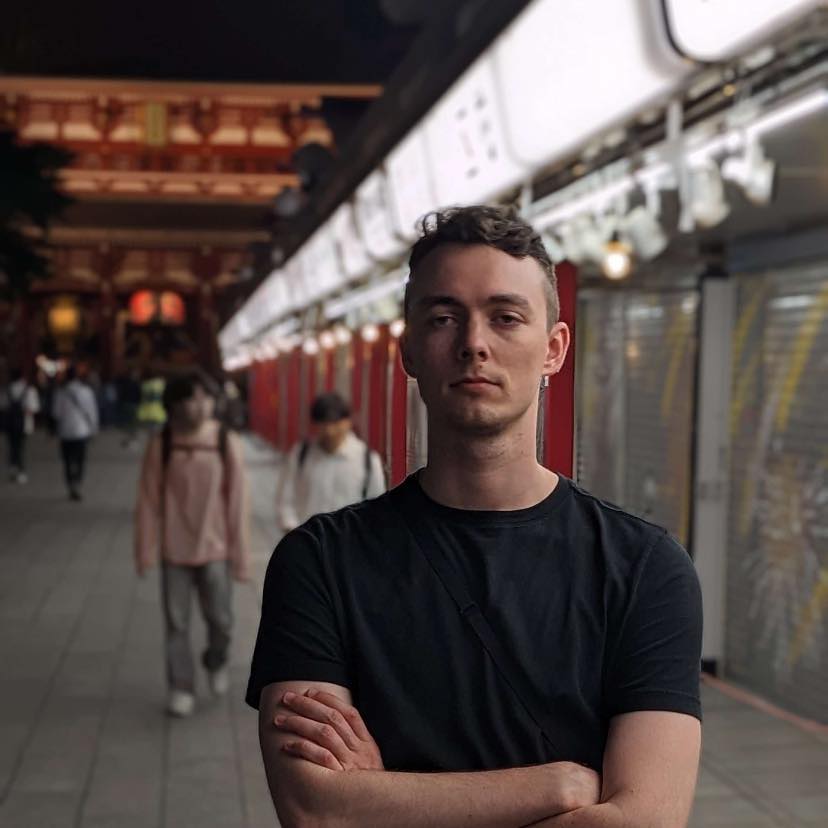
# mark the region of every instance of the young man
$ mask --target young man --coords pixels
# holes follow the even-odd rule
[[[74,501],[82,500],[81,488],[84,476],[88,441],[99,431],[99,415],[97,402],[93,391],[81,377],[73,365],[67,371],[64,383],[58,387],[53,398],[52,413],[58,438],[60,439],[65,479],[70,499]]]
[[[260,741],[271,790],[282,825],[425,826],[547,826],[551,828],[683,828],[690,812],[700,750],[699,664],[701,641],[700,589],[690,558],[664,530],[603,503],[536,462],[535,435],[539,385],[564,363],[569,340],[568,327],[559,321],[553,266],[537,234],[521,220],[495,208],[469,207],[427,217],[411,255],[403,351],[406,370],[417,379],[428,413],[428,464],[396,489],[379,499],[314,519],[282,540],[269,565],[247,699],[260,710]]]
[[[213,418],[214,402],[207,379],[196,372],[172,379],[165,388],[162,400],[169,419],[161,433],[152,437],[146,451],[136,504],[135,563],[140,577],[160,559],[165,623],[167,673],[169,688],[167,708],[171,715],[182,717],[192,714],[195,701],[195,678],[189,627],[190,609],[193,589],[197,592],[209,639],[202,659],[213,694],[224,695],[230,682],[226,667],[232,631],[231,577],[243,582],[249,578],[249,560],[245,478],[239,441]]]
[[[7,436],[8,452],[9,480],[24,485],[28,480],[25,463],[25,448],[27,437],[34,432],[34,417],[40,410],[39,396],[36,388],[29,384],[21,370],[17,369],[12,372],[11,382],[4,388],[0,390],[0,406]]]
[[[386,489],[381,458],[353,433],[350,409],[344,399],[337,393],[327,393],[317,397],[311,406],[310,415],[314,439],[298,443],[287,457],[277,492],[277,518],[280,528],[285,531],[296,528],[313,515],[332,511],[363,500],[381,495]]]

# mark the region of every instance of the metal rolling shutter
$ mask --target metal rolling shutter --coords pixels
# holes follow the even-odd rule
[[[730,425],[731,431],[730,486],[726,606],[726,673],[787,708],[824,722],[828,720],[828,265],[739,278],[733,356],[734,365]]]
[[[577,474],[580,483],[596,495],[663,526],[686,544],[689,525],[697,294],[693,290],[649,292],[618,292],[598,291],[584,295],[581,307],[577,386]]]

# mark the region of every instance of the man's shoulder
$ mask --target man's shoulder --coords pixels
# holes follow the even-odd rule
[[[571,503],[576,515],[571,516],[600,541],[605,557],[624,559],[631,563],[640,561],[656,547],[670,547],[670,554],[680,552],[686,556],[686,552],[664,527],[632,513],[614,504],[597,497],[585,489],[570,481],[572,495]]]
[[[393,528],[399,524],[399,515],[390,492],[386,492],[378,496],[328,512],[314,515],[298,528],[319,539],[326,537],[342,537],[354,532],[375,531],[385,528]]]

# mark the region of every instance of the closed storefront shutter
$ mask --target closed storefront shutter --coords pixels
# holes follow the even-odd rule
[[[740,277],[737,283],[737,317],[733,347],[733,383],[730,414],[731,454],[726,607],[726,670],[730,676],[789,709],[828,722],[828,406],[828,267],[822,266]]]
[[[687,544],[690,512],[692,437],[697,294],[691,290],[648,292],[593,291],[583,294],[579,312],[579,348],[577,361],[576,466],[578,482],[595,495],[667,528],[683,543]]]

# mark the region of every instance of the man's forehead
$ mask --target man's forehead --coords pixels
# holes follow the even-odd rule
[[[543,301],[543,286],[546,276],[540,264],[530,257],[517,258],[496,248],[481,244],[452,244],[443,244],[429,253],[417,266],[411,280],[410,293],[419,299],[427,294],[465,294],[481,292],[488,295],[520,294],[533,301]]]

